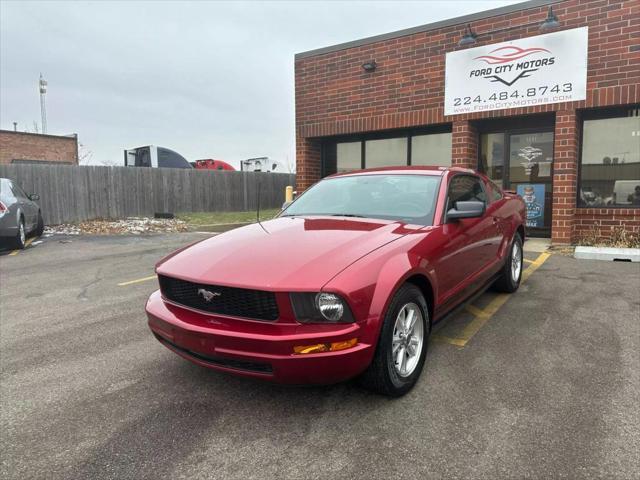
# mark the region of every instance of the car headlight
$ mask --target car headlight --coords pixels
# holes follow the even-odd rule
[[[318,322],[327,323],[349,323],[354,321],[352,314],[346,302],[338,295],[326,292],[312,293],[291,293],[290,295],[295,316],[298,321],[305,323],[314,323]]]
[[[344,303],[336,294],[322,292],[317,294],[315,299],[316,305],[322,316],[329,321],[338,321],[343,317],[344,311]]]

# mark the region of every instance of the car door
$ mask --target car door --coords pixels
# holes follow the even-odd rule
[[[500,253],[501,246],[508,240],[506,237],[511,229],[509,221],[504,211],[508,209],[507,202],[500,188],[486,178],[484,179],[488,198],[487,215],[491,216],[495,225],[496,229],[494,238],[492,242],[490,254],[490,259],[498,264],[501,262]]]
[[[445,213],[456,205],[456,201],[481,201],[487,206],[487,196],[484,184],[479,177],[469,174],[455,174],[449,181],[443,227],[443,233],[446,239],[437,267],[440,300],[441,304],[453,303],[470,292],[474,287],[488,279],[487,266],[492,263],[493,245],[498,230],[492,215],[485,213],[482,217],[453,220],[448,220]]]
[[[18,185],[11,181],[11,188],[16,198],[19,205],[20,209],[24,216],[25,220],[25,227],[27,231],[33,230],[35,228],[37,220],[37,206],[29,199],[27,195]]]

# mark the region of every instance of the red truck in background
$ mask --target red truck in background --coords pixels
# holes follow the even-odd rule
[[[168,148],[151,145],[124,150],[124,165],[133,167],[172,168],[208,170],[229,171],[235,171],[236,169],[228,163],[221,160],[211,159],[203,159],[190,162],[184,157],[178,153]]]
[[[236,169],[231,165],[221,160],[211,159],[201,159],[191,163],[195,169],[206,170],[214,170],[235,171]]]

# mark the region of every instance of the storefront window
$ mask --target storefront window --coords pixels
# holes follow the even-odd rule
[[[579,197],[578,204],[583,207],[602,207],[607,206],[640,207],[640,122],[639,109],[624,112],[624,115],[606,118],[589,118],[589,112],[583,122]]]
[[[481,134],[480,138],[480,152],[481,170],[492,180],[501,186],[504,176],[504,165],[505,147],[504,142],[505,136],[503,132],[500,133]]]
[[[335,139],[327,139],[322,142],[322,172],[323,176],[360,169],[364,166],[366,169],[390,166],[423,165],[450,166],[452,154],[452,135],[447,126],[441,126],[437,128],[417,130],[406,130],[389,133],[374,132]]]
[[[395,138],[373,140],[367,140],[365,143],[365,162],[366,168],[372,168],[388,166],[392,166],[407,165],[407,137]]]
[[[411,152],[411,165],[451,166],[452,142],[452,133],[442,133],[440,134],[418,135],[412,137]]]
[[[337,171],[338,173],[361,169],[361,144],[360,140],[355,142],[349,142],[339,143],[336,145],[337,167]]]

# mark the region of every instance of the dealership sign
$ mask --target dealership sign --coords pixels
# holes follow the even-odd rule
[[[588,49],[588,27],[574,29],[448,53],[446,55],[445,88],[445,115],[451,115],[582,100],[586,99],[587,53]]]

